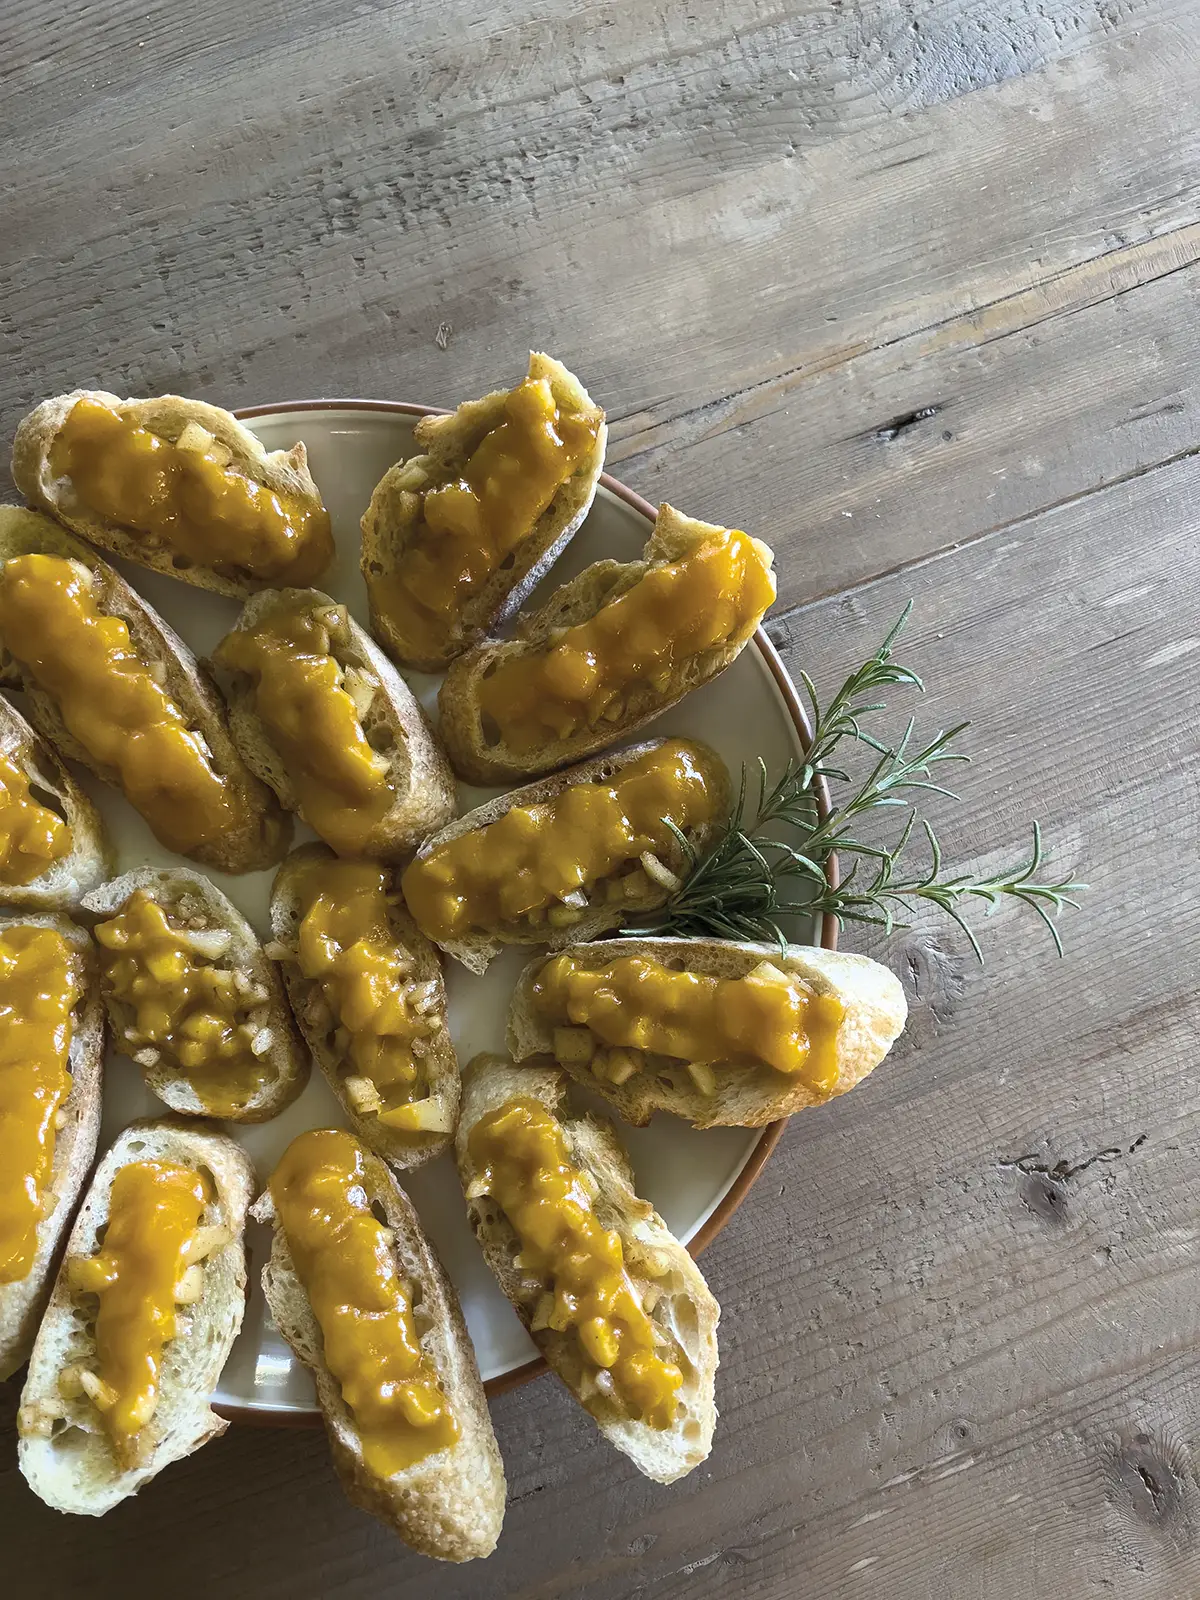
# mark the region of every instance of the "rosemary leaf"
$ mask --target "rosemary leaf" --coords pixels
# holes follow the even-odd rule
[[[912,609],[911,600],[876,652],[851,673],[824,709],[808,674],[799,675],[812,709],[813,735],[803,759],[790,761],[773,785],[764,761],[757,761],[758,802],[752,822],[746,823],[748,776],[745,766],[726,830],[702,858],[669,821],[687,864],[684,882],[647,925],[623,930],[629,935],[662,934],[788,943],[780,921],[789,916],[831,914],[841,923],[860,922],[892,931],[909,925],[901,919],[922,903],[935,906],[961,928],[981,963],[983,958],[976,935],[963,916],[964,907],[981,901],[988,915],[1006,898],[1030,907],[1046,926],[1060,956],[1062,943],[1054,919],[1087,886],[1069,877],[1038,881],[1045,854],[1040,829],[1035,822],[1029,859],[987,878],[973,879],[970,874],[944,875],[941,845],[931,824],[917,810],[916,799],[930,793],[957,798],[938,778],[945,765],[970,761],[953,743],[969,725],[959,722],[914,751],[915,720],[910,718],[898,740],[887,744],[865,725],[865,719],[887,709],[882,693],[895,686],[925,692],[919,675],[893,660],[892,650]],[[908,813],[892,843],[881,845],[863,840],[856,831],[864,818],[897,806]],[[832,760],[844,744],[870,751],[874,761],[858,779]],[[918,823],[930,859],[924,869],[908,869],[907,858]],[[853,862],[837,888],[830,887],[828,868],[832,855],[839,853]],[[820,816],[815,789],[820,782],[837,791],[826,817]]]

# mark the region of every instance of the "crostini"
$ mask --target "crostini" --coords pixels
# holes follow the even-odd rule
[[[116,1047],[140,1067],[147,1086],[174,1112],[254,1124],[274,1117],[295,1099],[309,1079],[309,1059],[296,1033],[278,971],[265,954],[250,924],[211,882],[190,870],[143,868],[120,877],[88,895],[83,905],[93,916],[101,984]]]
[[[731,796],[728,772],[714,752],[694,741],[663,738],[597,758],[488,802],[456,820],[426,841],[400,879],[407,906],[424,934],[474,972],[482,972],[504,945],[536,944],[556,948],[592,938],[660,908],[679,885],[686,861],[673,827],[701,854],[726,816]]]
[[[46,512],[98,548],[174,578],[230,597],[244,597],[265,585],[314,583],[325,574],[335,555],[330,520],[309,470],[303,442],[286,451],[267,452],[257,437],[222,408],[176,396],[125,400],[104,391],[79,390],[41,402],[18,426],[13,449],[12,477],[31,505]]]
[[[362,571],[369,595],[371,629],[398,663],[430,671],[439,670],[499,624],[524,599],[580,527],[592,503],[604,461],[606,433],[604,414],[566,367],[544,354],[531,352],[527,378],[516,387],[467,402],[450,414],[422,417],[413,431],[419,454],[394,464],[377,486],[362,521]]]
[[[383,1163],[345,1130],[318,1129],[301,1134],[287,1149],[252,1215],[275,1226],[271,1253],[262,1275],[264,1293],[277,1326],[297,1357],[312,1371],[336,1469],[349,1498],[390,1527],[416,1551],[457,1563],[491,1554],[499,1535],[505,1506],[506,1482],[474,1354],[457,1297],[410,1203]]]
[[[714,1398],[719,1308],[694,1261],[649,1203],[636,1196],[630,1163],[609,1121],[593,1116],[570,1117],[562,1107],[566,1079],[553,1065],[514,1066],[501,1056],[477,1056],[467,1067],[455,1153],[471,1222],[489,1266],[549,1365],[617,1449],[623,1451],[646,1476],[667,1484],[693,1470],[710,1452],[716,1413]]]
[[[455,785],[449,765],[415,696],[381,651],[341,605],[317,590],[286,589],[257,595],[247,603],[235,627],[215,648],[213,662],[230,708],[230,729],[248,767],[273,789],[284,807],[297,813],[340,855],[389,860],[406,859],[420,840],[455,815]]]
[[[528,964],[519,981],[509,1012],[508,1043],[516,1061],[547,1054],[573,1078],[607,1099],[628,1122],[642,1126],[656,1110],[668,1111],[702,1128],[718,1125],[761,1126],[848,1091],[878,1065],[904,1027],[907,1009],[901,983],[889,970],[866,956],[793,945],[784,953],[774,946],[690,938],[627,938],[575,946]]]
[[[213,1129],[168,1119],[131,1124],[102,1159],[76,1221],[32,1353],[18,1413],[18,1464],[31,1488],[47,1505],[64,1512],[99,1515],[133,1494],[171,1462],[190,1454],[229,1425],[210,1409],[210,1399],[243,1318],[246,1282],[243,1223],[254,1190],[249,1157],[232,1140]]]
[[[747,644],[776,593],[770,548],[745,533],[690,519],[664,504],[640,561],[598,561],[558,589],[541,607],[517,618],[513,639],[484,641],[453,662],[439,692],[440,730],[455,771],[466,781],[485,785],[538,776],[607,748],[724,671]]]
[[[185,644],[105,561],[46,517],[17,508],[0,506],[0,676],[26,691],[28,719],[61,756],[76,760],[124,793],[164,846],[219,871],[243,873],[271,865],[285,853],[292,825],[269,790],[247,770],[230,736],[221,699]]]
[[[277,873],[271,899],[272,957],[280,963],[294,1015],[316,1061],[363,1142],[399,1170],[419,1165],[444,1151],[455,1126],[460,1094],[458,1063],[448,1028],[445,991],[438,954],[404,909],[399,886],[386,865],[337,859],[323,846],[305,846],[292,853]]]
[[[11,906],[51,910],[75,909],[84,895],[111,873],[114,855],[99,814],[57,755],[5,698],[0,695],[0,900]]]
[[[60,1248],[94,1157],[100,1121],[105,1021],[88,933],[61,916],[43,913],[0,918],[0,1381],[9,1377],[28,1356],[51,1284]]]

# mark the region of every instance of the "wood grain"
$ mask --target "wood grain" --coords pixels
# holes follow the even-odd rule
[[[707,1467],[667,1491],[638,1480],[546,1378],[493,1404],[512,1494],[498,1554],[462,1572],[418,1561],[341,1498],[319,1434],[238,1427],[96,1525],[63,1521],[35,1502],[0,1449],[3,1582],[14,1596],[467,1597],[1025,1600],[1045,1596],[1181,1600],[1200,1591],[1196,1266],[1200,1229],[1189,1160],[1197,1112],[1196,663],[1200,660],[1198,344],[1200,0],[634,0],[520,0],[234,6],[223,0],[68,8],[11,0],[0,22],[6,172],[0,430],[42,396],[85,382],[133,393],[178,388],[231,406],[324,392],[454,402],[516,371],[531,344],[568,358],[611,411],[614,465],[642,493],[764,533],[778,549],[782,597],[771,629],[790,663],[829,688],[914,597],[906,653],[931,686],[920,713],[930,726],[972,716],[962,802],[936,817],[953,859],[984,868],[1016,857],[1032,815],[1092,885],[1059,963],[1035,924],[1003,908],[987,930],[988,968],[932,919],[885,946],[854,931],[846,941],[894,962],[910,989],[912,1025],[889,1064],[845,1101],[796,1120],[753,1195],[704,1259],[723,1309],[718,1442]],[[0,1389],[0,1421],[10,1441],[15,1394]]]

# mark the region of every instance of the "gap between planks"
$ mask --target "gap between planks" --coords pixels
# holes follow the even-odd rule
[[[716,415],[719,421],[688,438],[689,443],[709,440],[780,408],[780,403],[812,377],[831,373],[863,356],[898,348],[912,361],[945,351],[980,346],[1107,302],[1193,266],[1200,258],[1200,222],[1190,222],[1134,244],[1123,246],[1052,273],[1019,290],[983,302],[963,313],[877,342],[866,338],[817,356],[728,395],[684,410],[637,433],[624,433],[610,453],[610,461],[634,461],[652,450],[673,444],[675,432],[694,420]],[[620,435],[622,418],[617,414],[615,431]]]

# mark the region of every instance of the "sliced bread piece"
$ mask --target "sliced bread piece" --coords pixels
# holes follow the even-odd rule
[[[0,762],[13,768],[11,783],[7,775],[0,783],[0,832],[5,836],[0,848],[0,899],[11,906],[53,910],[75,909],[84,895],[111,874],[115,857],[99,813],[48,743],[42,739],[6,698],[0,696]],[[32,877],[29,873],[39,862],[21,849],[19,831],[31,807],[44,809],[63,826],[52,860]]]
[[[317,590],[288,589],[261,593],[247,602],[233,630],[213,652],[219,680],[230,707],[230,729],[248,767],[272,788],[285,808],[299,813],[339,854],[395,861],[408,858],[419,841],[454,815],[456,802],[454,776],[422,709],[406,682],[343,605]]]
[[[50,1181],[45,1195],[44,1213],[37,1225],[36,1247],[30,1270],[20,1278],[0,1283],[0,1381],[8,1378],[27,1359],[51,1287],[63,1239],[70,1225],[94,1157],[101,1117],[104,1050],[104,1015],[92,944],[87,932],[59,914],[35,913],[0,917],[0,936],[17,926],[50,929],[60,935],[77,955],[83,993],[73,1009],[67,1067],[71,1075],[70,1089],[59,1109],[61,1124],[55,1131]],[[7,1030],[15,1026],[13,1005],[0,981],[0,1019]],[[0,1116],[0,1146],[5,1119]]]
[[[368,592],[371,628],[392,657],[402,664],[435,672],[495,628],[522,603],[578,530],[591,506],[603,465],[607,432],[603,414],[570,371],[549,356],[535,351],[530,354],[527,383],[547,385],[557,411],[579,419],[592,434],[570,472],[518,542],[479,583],[461,591],[461,602],[448,611],[416,612],[421,624],[405,619],[410,608],[389,604],[389,589],[403,581],[407,563],[423,541],[425,496],[429,491],[460,482],[481,442],[507,420],[510,391],[502,390],[463,404],[450,414],[423,416],[413,431],[419,453],[393,465],[378,484],[362,521],[362,569]]]
[[[97,548],[182,581],[229,597],[242,598],[267,584],[317,581],[333,562],[334,549],[329,518],[308,468],[305,444],[271,452],[227,410],[176,395],[124,400],[108,392],[79,389],[41,402],[18,426],[13,448],[12,477],[31,505],[48,513]],[[169,449],[144,451],[102,482],[103,509],[56,463],[64,426],[79,402],[108,411],[131,428],[144,430]],[[193,474],[198,470],[218,492],[227,479],[232,502],[217,506],[206,496],[211,513],[189,515],[186,492],[197,493],[192,483],[175,506],[167,531],[139,524],[134,505],[131,516],[116,518],[105,513],[115,492],[119,497],[135,489],[138,464],[160,474],[169,458]],[[236,526],[237,516],[273,519],[279,507],[285,510],[293,534],[259,545]],[[230,545],[228,551],[206,545],[216,532]],[[188,525],[185,538],[178,532],[181,520]],[[239,504],[248,494],[256,504]]]
[[[217,1116],[228,1121],[255,1123],[275,1117],[298,1096],[309,1079],[310,1063],[293,1024],[280,976],[247,920],[209,880],[187,869],[139,868],[88,894],[83,906],[95,919],[101,981],[116,1047],[138,1064],[147,1085],[172,1111],[192,1116]],[[157,952],[164,938],[189,962],[183,977],[153,991],[154,1006],[146,986],[155,980],[146,963],[146,954]],[[151,902],[137,928],[148,944],[131,957],[123,914],[139,901]],[[214,1042],[211,1033],[193,1038],[193,1025],[204,1025],[206,1013],[219,1015],[226,1024],[225,1036]],[[158,1013],[153,1037],[145,1030],[145,1012]],[[199,1057],[194,1066],[183,1066],[179,1051]]]
[[[421,1354],[435,1373],[458,1431],[455,1441],[396,1471],[378,1470],[339,1382],[327,1365],[323,1333],[302,1280],[270,1188],[255,1202],[253,1216],[274,1226],[271,1254],[262,1272],[264,1294],[278,1329],[314,1379],[335,1467],[348,1498],[395,1531],[414,1550],[439,1559],[460,1562],[489,1555],[496,1545],[505,1511],[506,1483],[475,1355],[453,1287],[410,1202],[384,1163],[359,1144],[360,1178],[370,1211],[383,1226],[378,1238],[407,1289]]]
[[[633,562],[598,561],[558,589],[538,609],[519,615],[511,640],[485,640],[453,662],[439,692],[440,731],[456,773],[469,783],[494,784],[541,775],[613,745],[726,669],[746,645],[775,593],[770,548],[740,532],[688,518],[664,503],[640,559]],[[683,623],[670,613],[670,599],[651,588],[643,590],[645,614],[631,627],[620,606],[647,580],[654,585],[688,569],[689,562],[714,559],[727,554],[740,575],[734,601],[740,620],[723,643],[691,651],[678,629],[716,613],[707,594]],[[498,721],[510,713],[498,700],[510,670],[521,664],[537,668],[566,647],[573,653],[567,672],[555,667],[554,683],[572,685],[569,703],[539,681],[519,716],[533,722],[505,732]],[[599,674],[616,673],[615,687],[598,686],[596,640],[578,652],[570,631],[599,619],[612,634],[612,660],[600,660]],[[643,670],[633,642],[646,629],[655,630],[656,642],[669,644],[662,662]],[[550,724],[565,717],[570,726],[556,733]]]
[[[476,1056],[464,1071],[464,1095],[455,1153],[472,1226],[491,1270],[551,1368],[596,1421],[603,1435],[648,1477],[667,1484],[695,1469],[709,1454],[717,1414],[714,1399],[719,1308],[695,1262],[649,1203],[637,1197],[628,1158],[611,1124],[601,1117],[569,1115],[563,1105],[566,1078],[544,1061],[517,1068],[499,1055]],[[658,1354],[677,1368],[682,1380],[674,1396],[674,1412],[665,1428],[634,1416],[607,1372],[588,1355],[574,1327],[543,1326],[547,1302],[555,1301],[554,1282],[522,1258],[523,1241],[490,1189],[490,1177],[472,1155],[472,1132],[485,1117],[515,1102],[531,1102],[544,1109],[563,1140],[569,1160],[580,1173],[574,1189],[589,1191],[590,1208],[602,1228],[617,1234],[631,1290],[650,1319]]]
[[[310,845],[295,850],[278,870],[271,898],[272,955],[280,964],[293,1013],[315,1061],[331,1086],[359,1139],[399,1171],[414,1167],[439,1155],[449,1144],[458,1115],[460,1080],[457,1058],[448,1027],[445,990],[439,955],[405,911],[398,883],[389,869],[376,863],[340,861],[323,845]],[[386,1100],[355,1060],[354,1033],[335,1009],[338,975],[327,991],[323,975],[306,976],[301,963],[302,925],[319,892],[334,918],[353,903],[362,907],[362,918],[347,937],[370,944],[376,978],[368,980],[376,1007],[402,1011],[397,1024],[414,1032],[414,1052],[425,1092],[413,1102],[413,1129],[394,1127],[379,1119]],[[361,1030],[366,1056],[392,1030],[376,1016]],[[346,947],[334,928],[336,952],[321,938],[322,958],[340,962]],[[363,1005],[362,989],[356,989],[355,1005]]]
[[[17,507],[0,507],[0,588],[8,562],[20,556],[43,555],[70,562],[88,585],[98,612],[124,623],[135,655],[171,700],[211,769],[223,781],[233,820],[228,828],[185,851],[191,858],[214,870],[241,874],[271,865],[286,852],[292,826],[270,792],[248,771],[230,736],[223,702],[189,648],[104,560],[49,518]],[[16,657],[0,632],[0,675],[5,683],[25,689],[27,718],[61,756],[80,763],[110,785],[123,788],[118,767],[96,757],[68,725],[57,699],[42,686],[31,664]],[[165,787],[157,791],[158,809],[146,819],[159,835],[170,833],[173,810]],[[94,684],[96,712],[104,710],[105,684]],[[176,848],[179,841],[164,837],[167,848]]]
[[[761,1126],[850,1090],[877,1066],[905,1025],[907,1007],[901,983],[887,968],[863,955],[792,945],[784,956],[775,946],[695,938],[625,938],[572,947],[561,953],[586,972],[602,972],[616,961],[642,957],[672,971],[719,979],[741,979],[767,964],[778,978],[785,974],[807,1002],[836,1001],[832,1008],[814,1013],[812,1053],[829,1072],[829,1080],[817,1086],[804,1071],[781,1071],[767,1065],[735,1065],[716,1056],[694,1063],[654,1054],[592,1032],[580,1016],[547,1017],[536,1003],[535,985],[552,956],[535,959],[524,969],[509,1009],[508,1046],[518,1061],[548,1053],[572,1077],[609,1101],[627,1122],[643,1126],[657,1110],[668,1111],[702,1128],[718,1125]],[[640,1014],[635,1003],[627,1009],[628,1027],[635,1030]]]
[[[473,972],[481,973],[505,945],[544,945],[553,950],[588,940],[662,907],[678,885],[685,856],[663,820],[665,816],[678,826],[698,854],[703,853],[730,810],[730,775],[718,755],[697,741],[659,739],[604,755],[493,799],[462,816],[425,841],[401,879],[406,901],[426,935]],[[496,896],[517,865],[513,852],[520,850],[524,867],[534,863],[547,881],[560,867],[560,849],[547,850],[546,831],[563,811],[563,796],[594,786],[617,790],[631,770],[658,759],[680,775],[678,785],[656,789],[660,797],[673,795],[680,806],[674,814],[668,802],[638,814],[624,844],[604,845],[592,827],[580,838],[580,860],[588,853],[597,864],[606,857],[607,871],[589,872],[581,885],[559,880],[563,898],[547,891],[522,915],[474,923],[463,931],[447,934],[437,912],[444,895],[469,895],[471,887],[456,876],[449,885],[438,875],[439,865],[452,859],[447,847],[471,834],[479,834],[481,868]],[[489,854],[496,835],[487,831],[515,809],[537,809],[541,822],[513,844],[510,853]],[[704,819],[692,822],[697,798],[703,796]],[[624,813],[633,822],[633,807]]]
[[[100,1163],[75,1224],[32,1353],[18,1415],[18,1464],[31,1488],[49,1507],[66,1512],[98,1516],[132,1495],[170,1463],[192,1453],[229,1426],[210,1409],[210,1400],[244,1316],[246,1281],[243,1229],[254,1186],[250,1157],[229,1138],[209,1126],[167,1120],[135,1122],[122,1133]],[[102,1411],[88,1394],[96,1392],[95,1298],[72,1288],[72,1262],[97,1254],[109,1222],[112,1185],[120,1168],[139,1162],[171,1163],[191,1170],[206,1178],[210,1190],[194,1240],[205,1256],[190,1258],[201,1274],[183,1289],[188,1301],[179,1305],[175,1334],[163,1348],[156,1407],[141,1433],[136,1461],[123,1462],[106,1431]]]

